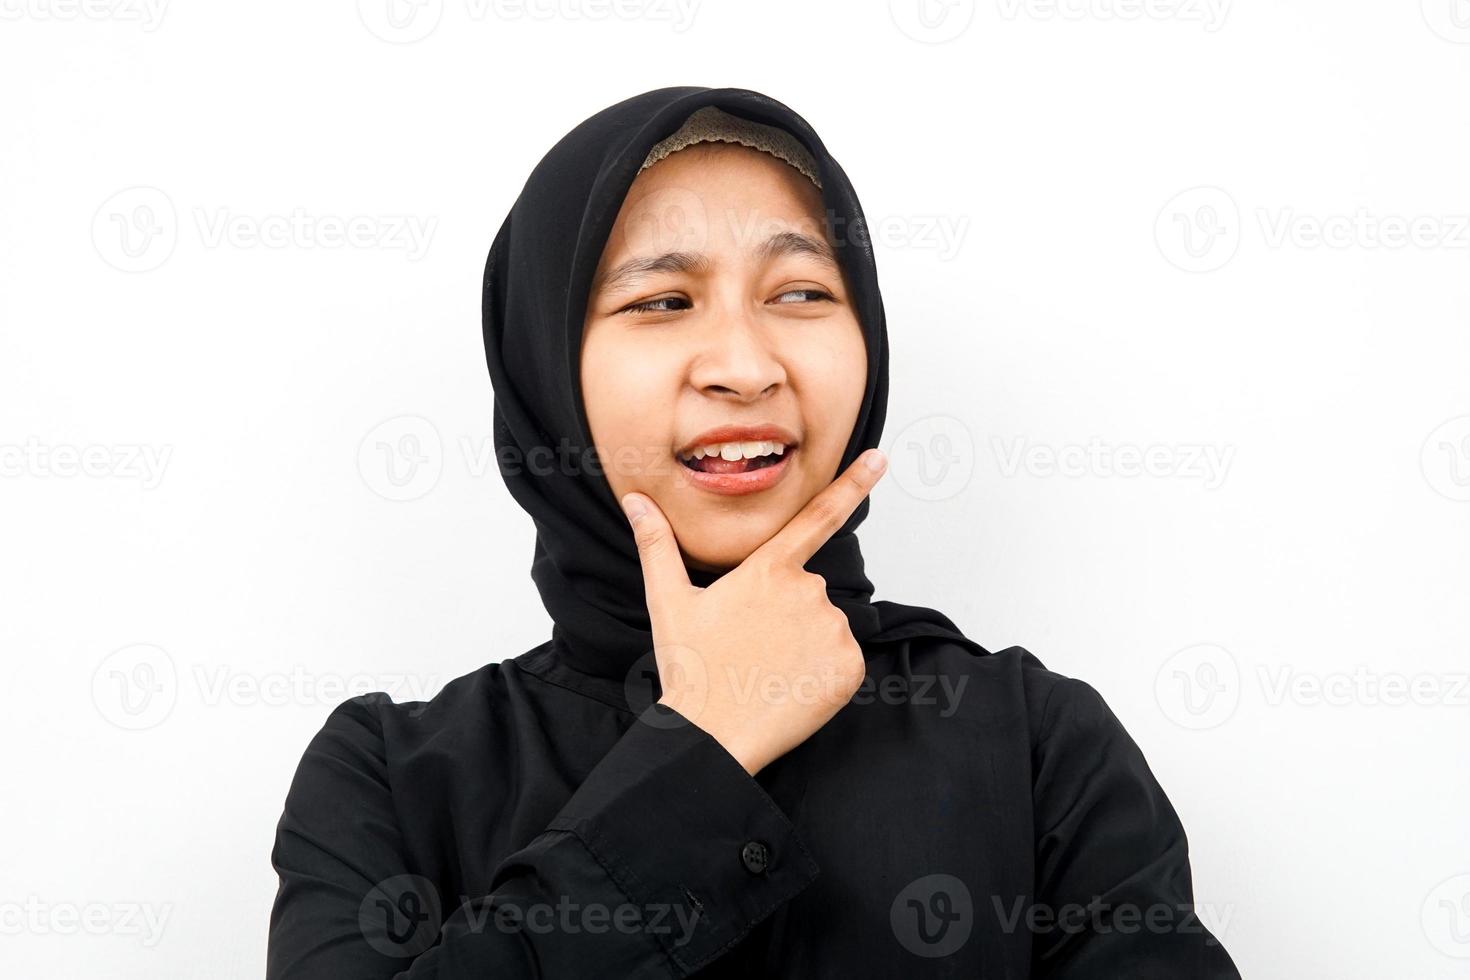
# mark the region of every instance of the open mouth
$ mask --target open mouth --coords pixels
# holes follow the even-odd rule
[[[780,462],[788,450],[794,450],[795,446],[773,441],[722,443],[697,448],[688,454],[678,453],[679,461],[689,469],[710,474],[736,474],[750,472],[775,465]]]

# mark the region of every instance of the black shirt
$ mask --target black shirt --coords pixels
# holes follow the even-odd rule
[[[811,738],[752,777],[708,734],[663,705],[639,706],[623,684],[577,671],[556,656],[554,642],[455,680],[430,701],[394,704],[381,694],[353,698],[335,709],[305,752],[285,803],[272,856],[281,884],[271,916],[267,975],[270,980],[702,977],[1239,978],[1229,955],[1194,915],[1187,840],[1178,818],[1135,743],[1092,686],[1050,671],[1019,646],[996,653],[923,635],[881,649],[854,699]]]

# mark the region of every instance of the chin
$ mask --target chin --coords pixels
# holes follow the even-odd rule
[[[727,570],[735,568],[773,536],[789,521],[791,515],[783,512],[758,515],[743,515],[710,513],[670,520],[687,564],[707,570]],[[710,546],[713,541],[719,542],[717,547]]]
[[[684,551],[686,563],[691,567],[706,571],[722,572],[731,570],[736,567],[758,547],[758,543],[747,549],[732,549],[727,551],[713,552],[702,550],[696,552]]]
[[[716,550],[708,547],[682,548],[687,565],[709,571],[728,571],[738,566],[765,542],[771,536],[758,533],[727,538],[725,544]]]

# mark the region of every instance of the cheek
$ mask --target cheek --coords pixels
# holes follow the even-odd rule
[[[808,395],[805,399],[810,419],[821,419],[827,434],[844,446],[851,433],[851,427],[860,408],[866,386],[867,360],[862,337],[855,323],[848,329],[829,333],[822,344],[807,356]],[[836,428],[844,428],[841,432],[830,431]]]
[[[615,472],[625,477],[642,471],[671,445],[672,407],[671,367],[661,362],[655,351],[622,339],[607,339],[594,332],[584,343],[581,375],[584,401],[592,436],[608,470],[610,480],[616,487]]]
[[[813,450],[807,462],[812,468],[810,490],[818,492],[834,479],[860,411],[866,386],[867,361],[863,337],[854,321],[848,328],[829,333],[820,351],[814,353],[808,363],[807,380],[802,393],[802,411],[811,436],[807,444]]]

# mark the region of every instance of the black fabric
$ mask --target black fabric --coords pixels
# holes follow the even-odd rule
[[[791,132],[814,156],[821,176],[823,209],[866,341],[868,370],[864,400],[848,445],[833,479],[865,450],[878,445],[885,420],[888,388],[888,347],[885,316],[864,215],[851,183],[808,123],[788,107],[755,91],[732,88],[672,87],[644,93],[596,113],[558,142],[534,169],[491,246],[484,277],[483,324],[487,361],[495,391],[494,438],[501,472],[513,497],[534,518],[537,534],[531,574],[552,619],[556,659],[585,675],[622,680],[653,647],[638,557],[630,526],[598,464],[581,396],[579,354],[587,299],[596,267],[623,200],[650,148],[677,129],[692,112],[707,105]],[[952,621],[936,610],[885,600],[875,601],[855,531],[870,511],[866,499],[804,567],[826,579],[830,601],[845,612],[855,638],[869,651],[894,638],[922,633],[968,643]],[[720,576],[689,568],[691,583],[706,587]]]
[[[1093,688],[1050,671],[1020,647],[984,656],[940,638],[894,642],[868,661],[869,678],[851,702],[811,738],[752,777],[712,737],[657,703],[637,715],[527,671],[518,657],[454,680],[430,701],[395,705],[382,696],[355,697],[333,711],[301,760],[278,827],[271,858],[281,880],[269,925],[267,980],[509,980],[513,978],[986,978],[1072,980],[1240,980],[1230,957],[1194,910],[1188,843],[1178,817],[1135,743]],[[760,872],[746,861],[752,842],[766,855]]]
[[[1019,646],[992,654],[932,609],[873,601],[853,529],[867,512],[866,502],[807,567],[823,575],[866,652],[867,677],[858,692],[820,731],[753,777],[710,735],[629,682],[654,676],[636,667],[651,646],[632,536],[604,478],[555,465],[547,478],[505,474],[512,493],[538,524],[533,577],[556,624],[551,640],[454,680],[430,701],[394,705],[384,694],[356,697],[336,707],[305,751],[289,790],[270,855],[280,883],[268,924],[267,980],[485,980],[491,978],[955,977],[1167,980],[1240,978],[1227,953],[1195,915],[1187,840],[1178,817],[1137,746],[1094,688],[1051,671]],[[486,344],[496,391],[496,443],[503,452],[588,444],[574,360],[585,290],[619,201],[648,148],[702,104],[785,126],[820,160],[828,207],[860,216],[847,181],[808,126],[779,103],[745,90],[684,88],[647,93],[592,117],[543,159],[495,241],[486,274]],[[869,393],[842,466],[879,439],[886,396],[886,342],[871,253],[850,243],[842,253],[870,344]]]

